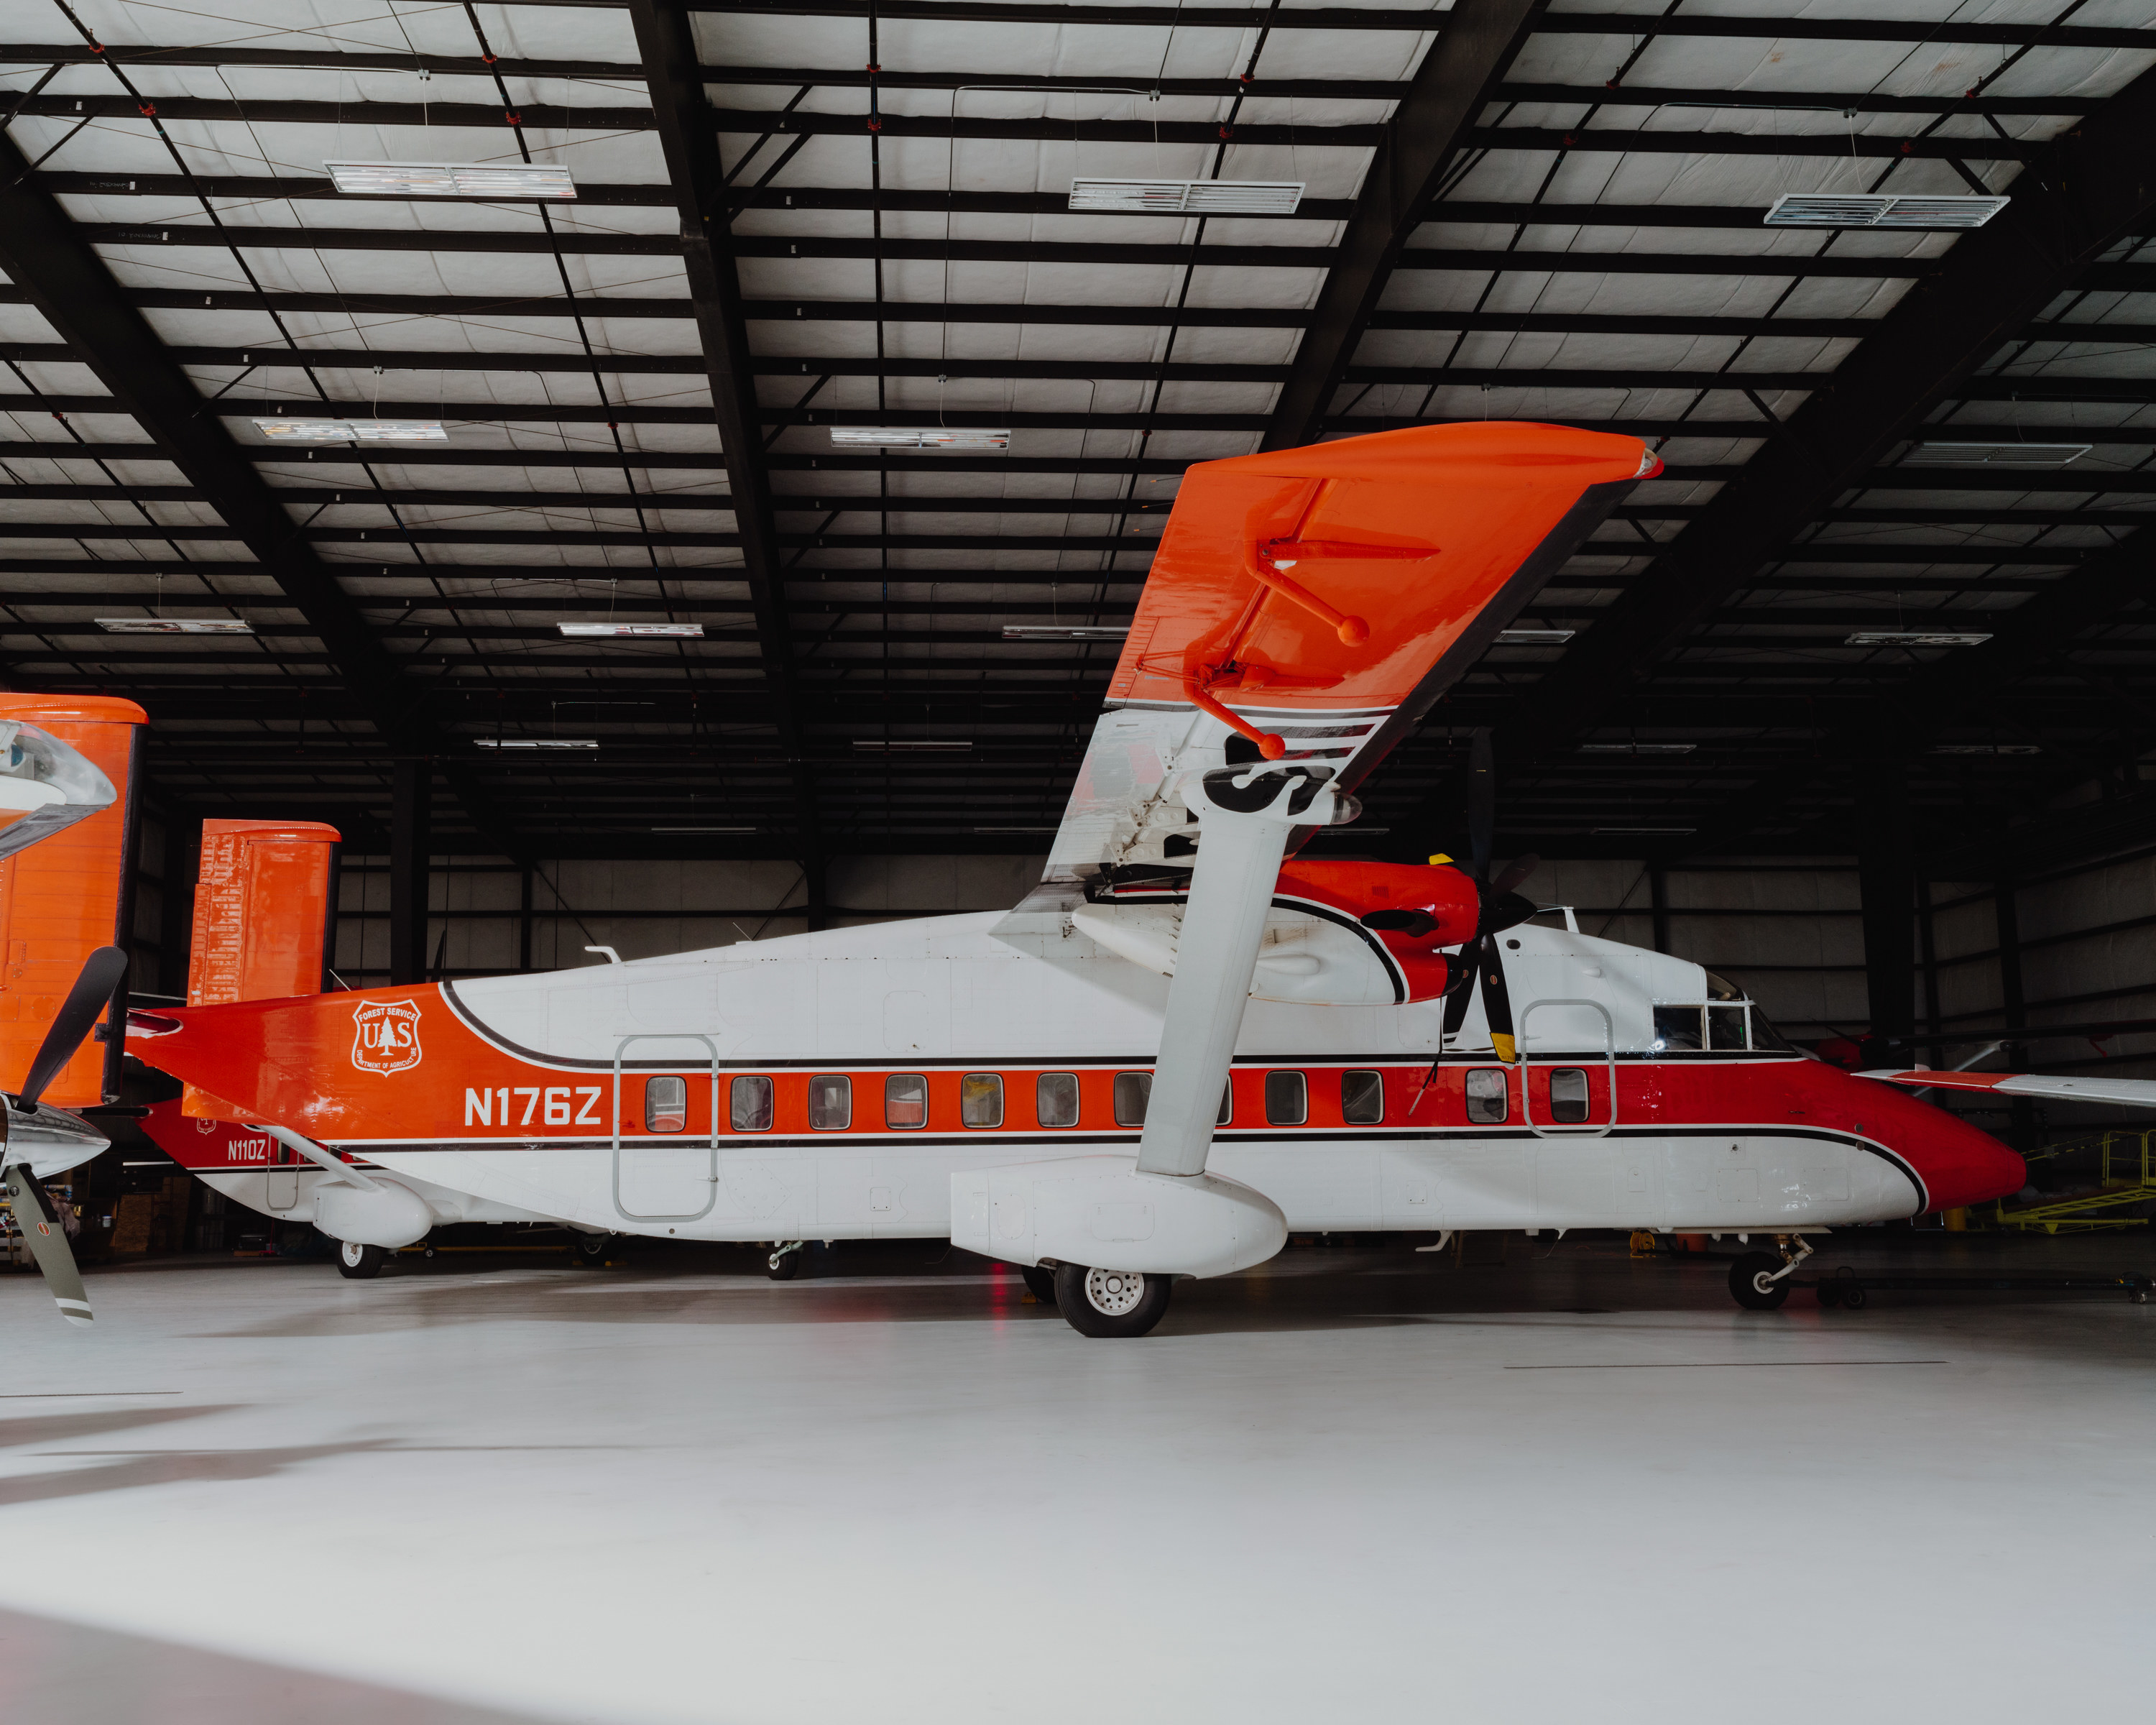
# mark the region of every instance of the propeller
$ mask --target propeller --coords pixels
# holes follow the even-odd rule
[[[1536,914],[1536,906],[1516,891],[1540,867],[1540,856],[1530,852],[1514,860],[1493,880],[1490,874],[1495,824],[1496,771],[1490,730],[1485,726],[1474,732],[1471,745],[1467,799],[1471,878],[1476,887],[1479,910],[1476,936],[1460,952],[1455,973],[1445,990],[1440,1060],[1435,1060],[1407,1110],[1410,1117],[1440,1069],[1442,1049],[1464,1024],[1473,995],[1479,990],[1493,1048],[1499,1060],[1509,1065],[1518,1059],[1514,1019],[1498,936]]]
[[[127,955],[116,947],[98,947],[89,956],[32,1061],[19,1096],[5,1100],[7,1112],[35,1117],[40,1097],[85,1041],[124,978],[128,967]],[[75,1325],[90,1325],[93,1315],[61,1221],[27,1163],[14,1160],[4,1167],[5,1189],[18,1227],[64,1319]]]
[[[62,1225],[47,1196],[26,1165],[14,1163],[5,1169],[5,1187],[18,1224],[63,1317],[73,1325],[89,1326],[94,1316]]]
[[[1472,878],[1477,889],[1479,911],[1476,938],[1460,954],[1460,979],[1449,989],[1443,1029],[1448,1039],[1464,1024],[1472,990],[1480,989],[1492,1045],[1500,1060],[1508,1065],[1517,1058],[1513,1019],[1505,971],[1496,937],[1536,913],[1533,903],[1518,896],[1516,889],[1538,869],[1540,858],[1531,853],[1514,860],[1501,875],[1491,880],[1490,868],[1494,837],[1496,776],[1490,730],[1486,726],[1474,732],[1471,755],[1467,803]]]
[[[128,969],[127,956],[117,947],[99,947],[89,956],[33,1060],[18,1102],[23,1112],[36,1113],[38,1098],[71,1059],[90,1033]]]

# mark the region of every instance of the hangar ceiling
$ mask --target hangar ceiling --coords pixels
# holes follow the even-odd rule
[[[1552,639],[1497,647],[1368,787],[1368,824],[1401,855],[1452,840],[1470,731],[1496,729],[1504,844],[1551,855],[1844,852],[1875,798],[1904,800],[1922,847],[1990,865],[2006,808],[2039,812],[2031,834],[2147,830],[2138,758],[2156,740],[2143,511],[2154,495],[2156,31],[2128,0],[1905,0],[1895,8],[1460,0],[1450,8],[942,3],[941,0],[458,5],[11,0],[0,55],[1,673],[13,687],[127,694],[149,707],[151,793],[174,814],[312,816],[382,843],[394,797],[432,795],[438,850],[615,856],[1040,850],[1055,823],[1119,645],[1005,633],[1127,623],[1182,469],[1191,461],[1435,420],[1553,419],[1646,436],[1666,461],[1520,619]],[[331,161],[557,165],[574,173],[573,203],[338,195]],[[1783,193],[2007,194],[1976,230],[1767,226]],[[1292,215],[1073,213],[1076,178],[1300,182]],[[439,442],[294,445],[257,422],[309,418],[441,421]],[[1009,429],[1007,450],[837,447],[834,429]],[[701,624],[700,638],[564,638],[562,623]],[[116,634],[96,619],[244,621],[233,635]],[[1984,636],[1964,645],[1864,644],[1865,633]]]

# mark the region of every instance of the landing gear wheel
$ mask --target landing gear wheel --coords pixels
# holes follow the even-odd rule
[[[1751,1310],[1766,1311],[1778,1309],[1786,1300],[1789,1291],[1787,1279],[1773,1280],[1784,1267],[1784,1260],[1774,1253],[1751,1252],[1740,1255],[1731,1269],[1729,1281],[1730,1292],[1740,1306]]]
[[[578,1235],[572,1243],[572,1251],[576,1257],[586,1262],[598,1262],[603,1260],[611,1249],[613,1237],[608,1235]]]
[[[1816,1285],[1815,1292],[1818,1303],[1822,1308],[1833,1309],[1841,1304],[1843,1291],[1837,1284],[1837,1278],[1822,1277]]]
[[[1028,1291],[1042,1304],[1054,1306],[1056,1302],[1055,1276],[1052,1270],[1040,1266],[1020,1267],[1020,1275]]]
[[[1058,1308],[1075,1329],[1091,1337],[1137,1337],[1148,1333],[1160,1321],[1168,1307],[1172,1284],[1166,1276],[1106,1270],[1065,1263],[1059,1266],[1055,1273],[1055,1291]]]
[[[772,1252],[767,1260],[767,1276],[773,1281],[794,1280],[799,1271],[806,1250],[798,1243],[789,1247],[783,1247]]]
[[[338,1267],[341,1276],[352,1279],[372,1279],[378,1275],[388,1255],[385,1248],[346,1241],[339,1243]]]

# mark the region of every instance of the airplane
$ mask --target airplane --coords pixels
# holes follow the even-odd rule
[[[1040,885],[1013,910],[891,922],[562,972],[134,1012],[129,1047],[314,1164],[316,1219],[357,1275],[468,1204],[557,1219],[591,1232],[757,1243],[783,1279],[808,1240],[937,1237],[1019,1267],[1083,1336],[1137,1337],[1161,1322],[1175,1282],[1262,1264],[1296,1231],[1619,1228],[1768,1235],[1730,1274],[1740,1305],[1776,1307],[1820,1231],[1980,1202],[2024,1183],[2020,1158],[1945,1111],[1791,1049],[1743,992],[1689,962],[1532,922],[1531,857],[1493,874],[1494,765],[1485,735],[1470,758],[1468,865],[1323,860],[1322,839],[1353,831],[1358,788],[1658,459],[1636,438],[1493,421],[1426,427],[1196,465],[1187,470]]]
[[[41,1183],[100,1154],[110,1141],[75,1109],[116,1101],[122,1040],[117,1034],[90,1045],[99,1019],[114,1011],[129,965],[117,945],[128,916],[122,890],[132,824],[136,730],[147,717],[134,703],[108,697],[53,697],[5,693],[0,698],[0,947],[8,956],[0,990],[8,996],[0,1024],[0,1085],[21,1071],[17,1089],[0,1091],[0,1186],[63,1318],[81,1327],[95,1320],[64,1226]]]

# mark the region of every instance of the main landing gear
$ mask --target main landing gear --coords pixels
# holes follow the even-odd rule
[[[1065,1263],[1055,1268],[1054,1286],[1057,1306],[1068,1322],[1082,1335],[1092,1337],[1137,1337],[1148,1333],[1163,1317],[1169,1299],[1172,1282],[1166,1276],[1101,1269]]]
[[[1055,1277],[1053,1269],[1036,1266],[1019,1266],[1019,1273],[1027,1289],[1039,1303],[1053,1306],[1056,1303]]]
[[[1732,1266],[1729,1278],[1730,1291],[1738,1305],[1749,1310],[1768,1311],[1781,1307],[1789,1295],[1791,1275],[1813,1251],[1801,1235],[1777,1236],[1778,1252],[1752,1251],[1740,1255]]]
[[[780,1244],[769,1254],[767,1263],[768,1278],[776,1281],[792,1280],[798,1274],[803,1260],[805,1242],[797,1240]]]
[[[341,1276],[352,1279],[372,1279],[378,1275],[388,1255],[386,1248],[347,1241],[339,1244],[338,1267]]]

